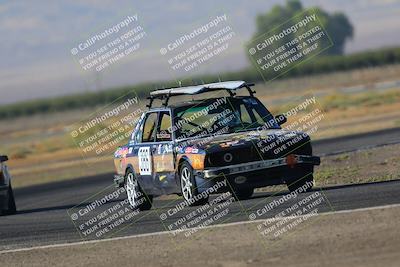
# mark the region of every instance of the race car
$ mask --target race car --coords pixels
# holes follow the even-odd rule
[[[307,192],[313,185],[313,167],[320,164],[320,158],[312,155],[311,139],[306,133],[283,130],[280,126],[288,119],[283,115],[273,116],[268,110],[254,95],[253,85],[242,81],[229,81],[194,86],[162,89],[151,91],[149,99],[149,110],[141,116],[127,144],[118,148],[113,156],[117,174],[113,177],[116,186],[125,187],[130,206],[135,209],[146,210],[151,209],[153,197],[166,194],[181,194],[188,205],[198,205],[206,203],[210,194],[227,191],[231,191],[236,199],[241,200],[250,198],[256,188],[272,185],[286,184],[291,192],[302,188]],[[217,96],[218,90],[226,93],[221,97],[212,97],[173,104],[168,104],[170,97],[192,96],[207,93]],[[247,89],[249,95],[240,96],[236,93],[240,89]],[[162,100],[160,107],[153,107],[154,100]]]
[[[16,206],[13,191],[11,184],[11,177],[8,171],[7,165],[5,163],[8,159],[9,158],[5,155],[0,155],[0,215],[11,215],[16,213]]]

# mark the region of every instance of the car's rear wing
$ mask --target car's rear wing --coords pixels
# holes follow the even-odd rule
[[[235,96],[235,90],[245,88],[249,91],[250,95],[253,96],[255,92],[251,88],[251,86],[254,86],[254,83],[247,83],[244,81],[226,81],[224,82],[212,83],[192,86],[167,88],[160,89],[150,92],[150,97],[148,98],[150,101],[149,105],[146,105],[150,108],[154,100],[155,99],[159,99],[164,100],[163,105],[166,106],[168,105],[168,101],[171,96],[190,95],[194,95],[214,91],[222,90],[226,90],[231,96]]]

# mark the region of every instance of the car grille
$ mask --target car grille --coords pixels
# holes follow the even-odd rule
[[[222,151],[215,152],[211,154],[206,157],[206,167],[224,166],[249,162],[261,160],[261,156],[257,153],[253,147],[244,147],[242,148],[226,149]],[[231,160],[228,155],[229,154],[231,155]]]
[[[207,155],[205,162],[205,167],[212,167],[225,166],[256,161],[265,160],[283,157],[289,154],[312,155],[312,149],[309,140],[306,140],[301,143],[297,143],[296,145],[288,146],[277,151],[276,148],[266,149],[257,148],[256,144],[248,146],[242,147],[233,147],[227,148],[221,151],[215,152]]]

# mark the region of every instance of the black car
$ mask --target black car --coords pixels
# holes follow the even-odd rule
[[[8,215],[15,214],[16,212],[16,207],[13,190],[11,184],[11,177],[8,171],[7,165],[5,163],[8,159],[9,158],[5,155],[0,155],[0,215]]]
[[[271,185],[287,184],[290,191],[299,189],[310,190],[313,184],[313,167],[320,164],[320,158],[312,155],[312,149],[309,137],[306,133],[282,130],[281,125],[287,121],[284,115],[274,117],[255,96],[250,84],[243,81],[230,81],[194,86],[163,89],[151,92],[150,97],[149,111],[143,114],[136,126],[127,145],[117,148],[114,159],[117,172],[113,181],[119,186],[125,186],[130,205],[143,210],[151,208],[153,196],[168,194],[180,194],[191,206],[208,202],[208,194],[230,190],[237,199],[246,199],[252,196],[254,189]],[[214,92],[222,90],[227,91],[226,96],[195,100],[169,105],[168,100],[172,97]],[[249,96],[237,96],[236,91],[243,88],[248,90]],[[160,107],[151,107],[155,100],[164,101]]]

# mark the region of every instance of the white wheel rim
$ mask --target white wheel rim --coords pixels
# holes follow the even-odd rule
[[[183,196],[187,201],[191,199],[192,199],[192,185],[190,177],[191,179],[191,174],[190,170],[186,167],[183,167],[182,171],[181,172],[181,187],[183,195]]]
[[[137,204],[138,192],[138,184],[135,178],[134,177],[133,173],[129,173],[127,176],[126,188],[128,200],[131,206],[133,207]]]

